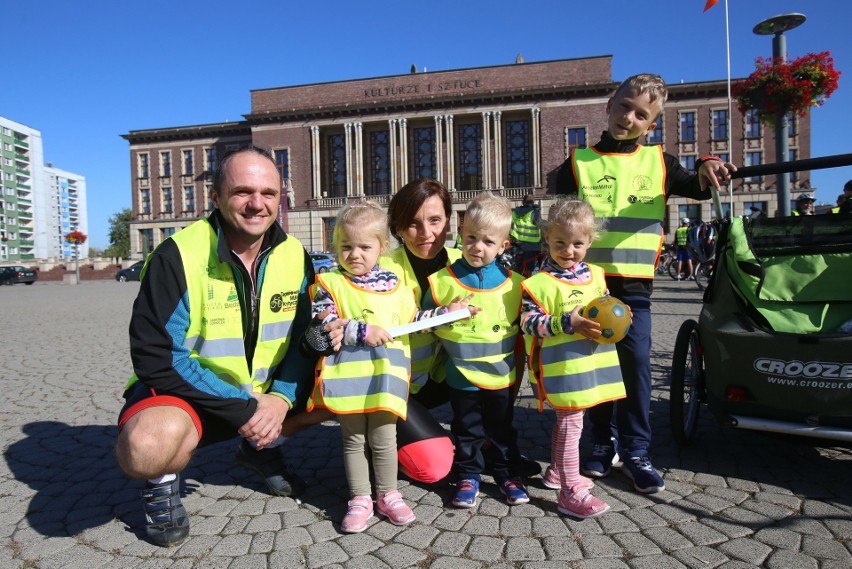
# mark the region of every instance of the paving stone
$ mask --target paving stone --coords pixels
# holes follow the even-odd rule
[[[506,536],[529,536],[532,531],[532,524],[533,520],[542,519],[546,518],[535,518],[531,519],[525,517],[509,516],[499,520],[499,534]]]
[[[493,536],[499,533],[500,519],[496,517],[488,516],[478,515],[470,518],[464,526],[462,531],[470,535],[480,535]]]
[[[625,515],[618,513],[609,512],[597,518],[597,520],[601,527],[604,533],[609,534],[628,532],[638,532],[639,528],[634,521]]]
[[[652,556],[662,553],[661,549],[651,540],[639,533],[634,533],[619,533],[612,536],[613,540],[622,547],[625,556],[628,557]]]
[[[675,528],[686,537],[691,542],[696,545],[709,545],[724,542],[727,538],[724,534],[700,522],[688,522],[683,524],[680,524]]]
[[[363,555],[358,557],[354,557],[343,564],[343,569],[393,569],[389,565],[372,555]]]
[[[675,558],[663,555],[651,555],[628,560],[628,565],[633,569],[684,569],[686,566]]]
[[[396,568],[409,566],[419,562],[427,558],[427,554],[420,550],[405,545],[393,543],[376,551],[374,555],[392,567]]]
[[[526,537],[512,537],[507,541],[505,558],[512,561],[522,561],[545,560],[545,554],[541,542],[537,539]]]
[[[579,544],[583,552],[585,557],[620,557],[622,554],[622,549],[611,537],[604,535],[583,535],[579,540]]]
[[[482,562],[456,557],[450,557],[444,556],[436,559],[429,565],[429,569],[482,569]]]
[[[761,565],[767,557],[773,551],[770,547],[755,541],[738,538],[719,545],[719,550],[729,556],[754,565]]]
[[[482,561],[495,561],[499,559],[503,556],[503,549],[505,544],[503,539],[492,537],[476,536],[471,541],[467,549],[467,554],[470,558]]]
[[[349,555],[337,543],[329,541],[313,544],[307,547],[305,558],[308,568],[324,567],[332,563],[343,563],[349,559]]]
[[[643,535],[652,541],[664,552],[670,552],[693,547],[693,543],[680,533],[669,527],[654,527],[643,531]]]
[[[471,539],[469,535],[453,532],[440,533],[432,544],[431,549],[436,555],[456,557],[463,553]]]
[[[680,549],[671,553],[673,557],[691,569],[705,568],[710,569],[720,566],[730,559],[715,548],[699,546]]]
[[[805,554],[784,550],[780,550],[771,554],[765,562],[763,566],[767,569],[787,569],[791,568],[800,569],[818,569],[819,565],[817,560]]]
[[[802,540],[801,552],[812,557],[823,559],[832,559],[846,562],[852,568],[852,555],[849,550],[840,543],[832,539],[828,539],[811,536],[804,536]]]

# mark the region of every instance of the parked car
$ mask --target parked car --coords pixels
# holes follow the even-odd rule
[[[338,265],[333,255],[326,252],[309,252],[315,272],[320,273],[324,273],[336,269]]]
[[[31,286],[37,279],[37,274],[31,269],[21,266],[12,266],[10,267],[0,267],[0,284],[6,285],[10,285],[18,283],[23,283]]]
[[[116,280],[120,282],[135,281],[139,281],[142,270],[144,266],[144,261],[139,261],[127,268],[118,271],[115,276]]]

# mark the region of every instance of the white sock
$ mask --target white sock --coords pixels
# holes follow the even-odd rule
[[[167,483],[172,481],[176,479],[177,475],[174,473],[169,473],[157,478],[152,478],[147,481],[153,484],[156,485]]]

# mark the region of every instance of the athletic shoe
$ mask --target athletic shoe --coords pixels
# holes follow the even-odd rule
[[[415,520],[416,516],[405,502],[398,490],[392,490],[379,497],[376,502],[376,509],[377,513],[388,518],[389,521],[395,525],[405,525]]]
[[[542,477],[542,482],[544,486],[551,489],[560,490],[561,488],[561,482],[558,474],[551,464],[549,465]],[[588,490],[594,487],[594,482],[590,479],[581,475],[580,480],[576,485],[575,490],[579,491],[583,489]]]
[[[516,505],[528,503],[530,500],[523,483],[520,478],[510,478],[499,484],[500,492],[504,495],[506,503],[509,505]]]
[[[455,495],[452,504],[457,507],[464,508],[473,508],[476,504],[476,499],[479,493],[479,487],[480,481],[477,479],[466,478],[458,481]]]
[[[687,278],[688,281],[694,281],[695,279],[694,275],[689,275]]]
[[[609,510],[610,506],[587,491],[572,492],[568,490],[562,490],[559,494],[557,508],[560,513],[583,519],[599,516]]]
[[[594,444],[592,454],[582,466],[581,472],[585,475],[594,478],[601,478],[607,476],[610,472],[612,466],[620,466],[617,443],[613,437],[609,442],[601,444]]]
[[[145,487],[140,493],[142,498],[146,520],[146,533],[149,539],[158,546],[171,547],[178,545],[188,538],[190,524],[188,515],[181,501],[179,492],[180,480],[179,474],[173,481],[160,484],[154,484],[147,482]]]
[[[293,472],[285,461],[283,450],[283,446],[259,450],[254,449],[244,438],[238,449],[236,456],[237,463],[261,474],[267,487],[273,494],[284,497],[297,496],[305,491],[306,485],[305,481]]]
[[[356,496],[348,501],[348,508],[341,524],[341,531],[348,533],[358,533],[362,532],[366,529],[368,520],[373,517],[373,503],[371,497],[367,496]]]
[[[630,455],[626,459],[622,467],[623,472],[633,481],[634,487],[638,492],[647,494],[659,492],[665,489],[664,481],[651,464],[650,458],[645,451],[639,451],[642,453],[635,456]]]

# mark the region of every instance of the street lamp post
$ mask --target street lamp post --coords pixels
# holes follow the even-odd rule
[[[786,39],[783,32],[799,26],[806,20],[805,15],[798,13],[790,13],[772,17],[762,21],[754,27],[753,32],[758,35],[774,35],[772,44],[773,50],[773,61],[778,62],[786,62]],[[789,127],[787,121],[786,113],[777,113],[775,117],[775,138],[776,162],[788,161],[789,147]],[[778,208],[781,216],[791,216],[789,177],[789,172],[776,174]]]

